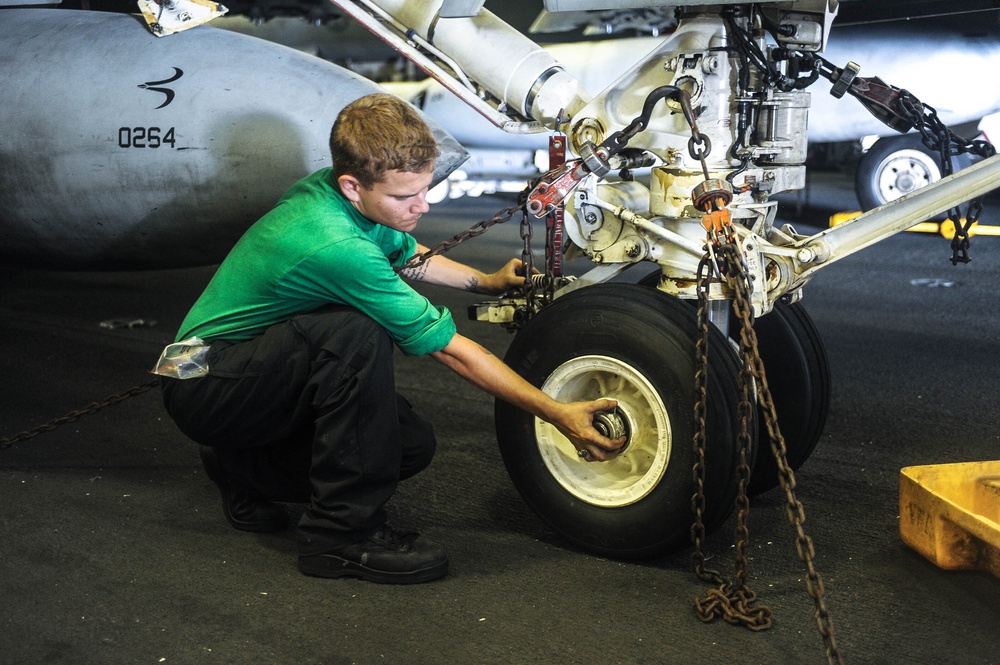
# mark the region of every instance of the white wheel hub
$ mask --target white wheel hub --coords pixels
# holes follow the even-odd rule
[[[939,180],[941,176],[940,168],[932,157],[918,150],[906,149],[892,153],[881,163],[876,174],[875,181],[878,195],[886,202],[890,202]]]
[[[658,393],[642,374],[625,362],[605,356],[591,355],[575,358],[559,366],[543,384],[542,390],[557,400],[565,402],[610,398],[616,400],[630,436],[625,451],[615,459],[607,462],[588,462],[580,458],[575,447],[551,424],[535,418],[535,435],[541,457],[552,476],[569,492],[582,501],[601,507],[621,507],[637,502],[650,493],[661,482],[670,458],[672,435],[666,409]]]

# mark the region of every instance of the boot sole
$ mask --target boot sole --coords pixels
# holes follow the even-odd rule
[[[233,528],[241,531],[255,533],[267,533],[283,531],[289,527],[287,516],[276,516],[272,519],[252,521],[241,520],[235,517],[230,511],[227,503],[223,500],[223,511],[227,520]]]
[[[443,577],[448,571],[448,559],[421,569],[403,572],[377,570],[332,554],[322,554],[320,555],[298,557],[298,569],[305,575],[328,578],[354,577],[375,583],[390,584],[408,584],[428,582]]]

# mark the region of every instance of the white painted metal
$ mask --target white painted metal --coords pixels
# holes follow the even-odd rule
[[[457,62],[471,80],[522,115],[540,122],[550,128],[559,125],[562,118],[572,115],[589,100],[583,87],[571,76],[542,48],[509,26],[486,9],[473,17],[441,18],[437,15],[442,1],[414,2],[407,0],[330,0],[357,19],[358,15],[350,5],[362,5],[383,12],[404,28]],[[392,31],[367,21],[365,26],[386,38]]]
[[[821,268],[949,209],[957,204],[980,196],[1000,187],[1000,155],[996,155],[917,191],[808,238],[797,241],[792,247],[807,252],[800,255],[797,278],[800,283]]]
[[[885,208],[810,239],[772,227],[776,209],[769,195],[803,186],[809,93],[777,92],[752,79],[749,84],[760,109],[753,136],[738,149],[752,160],[732,181],[736,194],[729,206],[738,226],[748,265],[761,289],[755,289],[753,306],[758,315],[768,312],[776,298],[799,289],[816,269],[1000,184],[989,161],[970,173],[962,171],[928,192],[921,190]],[[589,190],[587,197],[571,202],[567,217],[569,236],[598,265],[654,260],[665,273],[660,288],[679,295],[692,297],[696,254],[692,248],[704,240],[699,211],[693,206],[690,189],[705,178],[702,165],[689,151],[690,126],[677,107],[661,108],[628,145],[654,153],[663,164],[653,170],[648,195],[639,195],[636,183],[608,184]],[[569,112],[569,147],[578,154],[586,143],[597,144],[638,117],[650,92],[666,84],[688,91],[700,130],[713,146],[704,164],[710,178],[723,178],[740,164],[730,150],[739,141],[735,65],[727,55],[728,32],[716,9],[699,2],[687,2],[691,7],[705,5],[702,13],[687,13],[671,36],[581,108],[575,105],[585,96],[558,86],[552,88],[558,115]],[[434,17],[435,4],[400,0],[362,0],[377,5],[455,59],[475,81],[513,105],[546,72],[541,53],[516,40],[506,62],[495,57],[510,32],[498,21],[462,25]],[[794,24],[797,37],[806,48],[819,48],[824,42],[838,3],[819,0],[763,4]],[[537,117],[550,127],[567,124],[553,118],[551,112]],[[609,4],[621,9],[634,4],[617,0]],[[550,10],[569,9],[553,1],[545,6]],[[714,298],[728,297],[722,288],[710,295]],[[757,45],[764,52],[770,47],[762,38]],[[595,271],[594,275],[616,273],[609,268]]]
[[[6,266],[73,268],[157,268],[218,263],[248,226],[273,206],[288,186],[307,174],[330,163],[328,139],[332,122],[344,104],[380,89],[367,80],[317,58],[269,42],[205,26],[160,39],[151,35],[139,18],[121,14],[53,9],[0,9],[0,116],[0,261]],[[463,161],[467,153],[433,121],[444,154],[439,163],[438,180]]]
[[[609,508],[623,507],[639,501],[656,488],[667,469],[673,442],[672,429],[666,408],[658,393],[642,373],[621,360],[601,355],[587,355],[572,359],[559,367],[548,377],[541,388],[545,393],[562,402],[586,400],[603,397],[616,400],[630,432],[628,448],[616,459],[597,465],[581,460],[575,448],[553,425],[535,418],[535,437],[541,458],[555,480],[576,498],[589,504]]]

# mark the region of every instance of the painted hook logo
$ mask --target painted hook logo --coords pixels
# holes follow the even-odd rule
[[[170,78],[159,81],[151,81],[138,85],[138,88],[159,92],[165,95],[165,99],[161,105],[155,108],[158,109],[163,108],[171,103],[174,97],[175,93],[172,89],[164,87],[156,87],[171,83],[177,80],[183,75],[183,71],[176,67],[173,67],[175,74]]]

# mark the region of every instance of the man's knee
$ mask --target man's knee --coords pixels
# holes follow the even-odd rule
[[[410,403],[401,395],[397,394],[397,410],[399,418],[402,449],[402,460],[400,478],[405,479],[415,475],[429,466],[434,456],[436,449],[436,439],[432,425],[426,420],[412,410]]]

